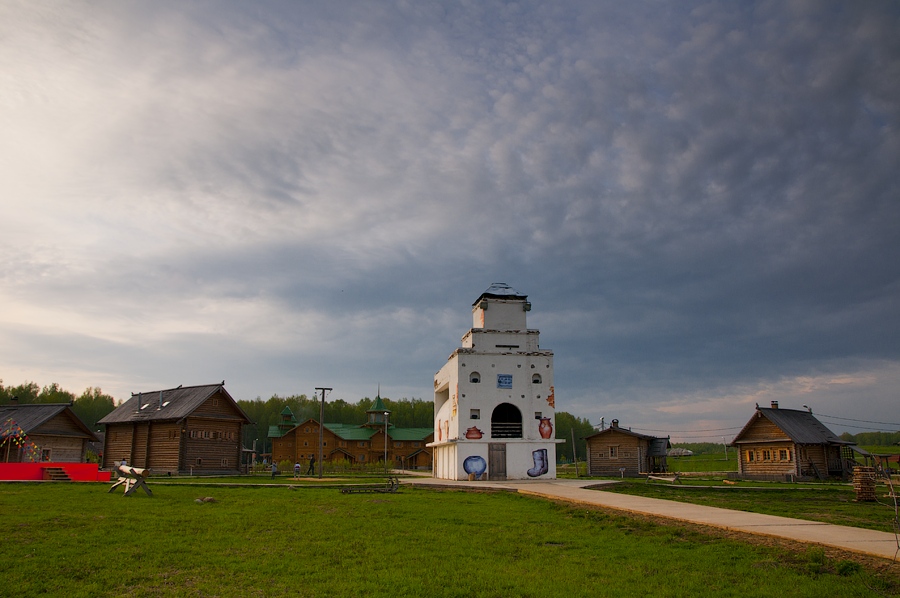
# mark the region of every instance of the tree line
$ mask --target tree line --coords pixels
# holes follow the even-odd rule
[[[77,396],[55,383],[42,387],[33,382],[26,382],[17,386],[6,387],[0,378],[0,405],[8,404],[15,396],[20,404],[43,403],[71,403],[73,412],[92,430],[100,431],[97,422],[115,409],[119,402],[99,388],[90,387]],[[320,404],[318,398],[302,394],[283,397],[276,394],[268,399],[238,400],[237,403],[253,423],[244,427],[242,441],[245,448],[255,447],[258,453],[270,452],[271,442],[268,437],[269,428],[280,423],[285,407],[289,408],[298,422],[319,418]],[[567,441],[557,446],[557,459],[567,462],[573,461],[572,440],[573,429],[578,461],[585,460],[586,443],[584,439],[595,431],[588,419],[576,417],[561,410],[556,415],[555,437]],[[433,428],[433,401],[419,398],[403,398],[398,400],[382,397],[383,404],[391,413],[389,421],[393,425],[404,428]],[[353,404],[342,399],[330,400],[325,399],[325,423],[362,424],[367,420],[367,412],[376,401],[366,396]]]
[[[8,387],[3,385],[4,380],[0,379],[0,405],[8,404],[15,398],[19,404],[50,403],[70,403],[73,411],[91,430],[97,431],[97,422],[114,409],[116,405],[113,397],[102,392],[101,388],[89,387],[78,396],[73,393],[63,389],[56,383],[42,387],[33,382],[26,382],[17,386]]]

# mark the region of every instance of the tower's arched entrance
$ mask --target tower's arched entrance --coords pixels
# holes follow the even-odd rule
[[[491,417],[491,435],[492,439],[506,438],[523,438],[523,424],[521,411],[515,405],[508,403],[502,403],[493,410]]]

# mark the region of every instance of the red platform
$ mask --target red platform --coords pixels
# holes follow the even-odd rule
[[[109,482],[111,478],[111,473],[107,471],[100,472],[98,464],[90,463],[31,462],[24,463],[0,463],[0,481],[41,481],[51,479],[46,470],[50,468],[62,469],[72,481],[83,482]]]

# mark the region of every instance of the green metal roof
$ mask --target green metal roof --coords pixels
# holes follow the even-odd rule
[[[388,433],[392,439],[398,441],[423,441],[433,432],[433,428],[391,428]]]
[[[381,431],[383,427],[369,427],[350,424],[326,423],[324,427],[342,440],[353,441],[369,440],[374,435]],[[433,428],[400,428],[389,425],[389,435],[392,440],[401,441],[423,441],[433,432]],[[280,438],[290,431],[276,425],[269,426],[268,438]]]
[[[326,423],[325,428],[332,432],[337,436],[343,440],[369,440],[373,435],[377,433],[377,429],[361,427],[357,425],[339,424],[330,424]]]
[[[369,412],[377,411],[382,412],[386,412],[384,411],[390,412],[390,410],[386,408],[380,396],[376,396],[375,403],[366,411]]]

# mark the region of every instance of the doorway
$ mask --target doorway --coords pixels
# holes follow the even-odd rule
[[[502,443],[489,443],[489,460],[488,480],[507,480],[506,461],[506,444]]]

